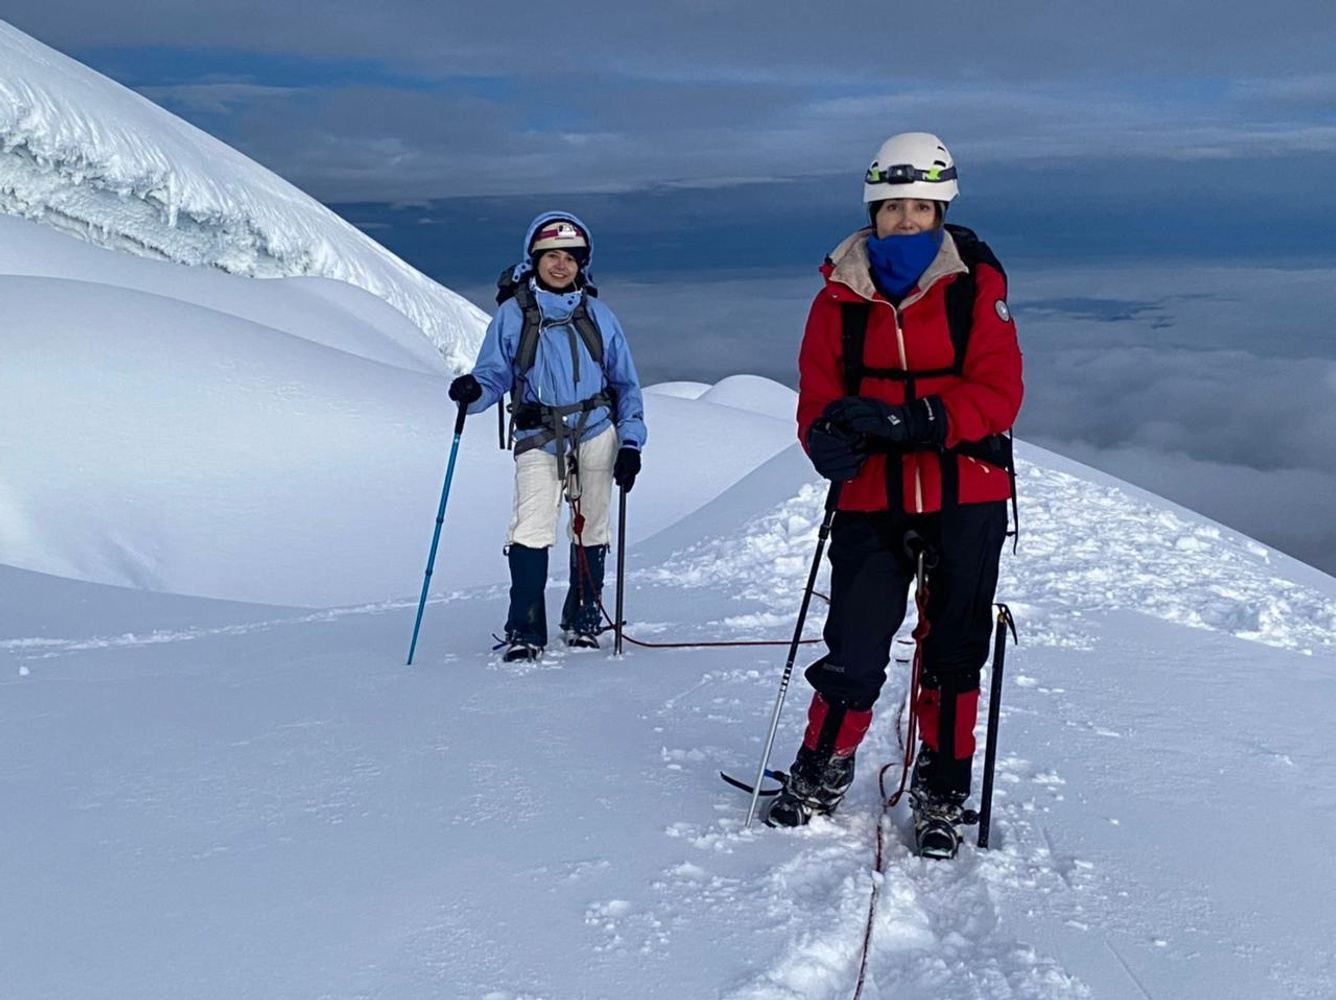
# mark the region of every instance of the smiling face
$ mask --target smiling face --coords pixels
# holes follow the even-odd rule
[[[938,224],[938,207],[936,202],[917,199],[890,199],[881,203],[875,217],[876,234],[879,239],[892,235],[911,235],[935,228]]]
[[[574,284],[580,265],[570,253],[559,249],[553,249],[543,252],[536,262],[536,267],[539,278],[548,287],[557,291],[563,291]]]

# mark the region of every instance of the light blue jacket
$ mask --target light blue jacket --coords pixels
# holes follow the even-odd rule
[[[647,440],[643,400],[638,377],[624,333],[614,313],[596,297],[588,296],[586,308],[603,336],[604,356],[601,370],[572,324],[548,325],[540,334],[533,367],[521,383],[518,402],[562,406],[578,403],[606,389],[616,402],[615,418],[605,406],[590,411],[581,440],[589,440],[615,422],[621,444],[641,449]],[[503,303],[487,330],[473,373],[483,390],[483,396],[468,407],[471,414],[485,411],[515,387],[515,357],[523,324],[523,312],[514,297]],[[560,320],[570,315],[580,298],[580,292],[552,293],[537,286],[527,249],[537,229],[556,218],[572,220],[588,234],[588,227],[569,213],[548,212],[534,219],[524,239],[523,262],[515,268],[514,278],[528,282],[545,321]],[[572,430],[579,424],[580,413],[567,415],[565,422]],[[516,430],[517,441],[538,434],[539,430]],[[572,355],[572,338],[579,358],[578,378]],[[549,442],[544,450],[555,454],[556,442]]]

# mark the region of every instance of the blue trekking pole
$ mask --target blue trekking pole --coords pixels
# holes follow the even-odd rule
[[[409,652],[406,665],[411,665],[418,637],[428,593],[451,484],[467,411],[467,404],[460,402],[452,444],[430,549]]]

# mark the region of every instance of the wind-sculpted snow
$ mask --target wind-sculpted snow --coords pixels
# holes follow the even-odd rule
[[[464,299],[425,277],[304,193],[246,157],[125,88],[0,22],[0,212],[34,218],[108,248],[259,277],[310,275],[332,278],[366,289],[399,309],[430,338],[454,370],[467,368],[474,359],[488,317]]]
[[[1005,551],[998,593],[1024,621],[1027,640],[1059,645],[1083,646],[1083,614],[1130,609],[1191,627],[1209,629],[1308,654],[1336,646],[1336,597],[1289,580],[1272,568],[1273,554],[1265,546],[1158,499],[1138,499],[1132,491],[1022,459],[1018,463],[1021,535],[1018,555]],[[707,540],[643,574],[655,583],[727,587],[741,598],[771,605],[779,621],[793,609],[812,558],[825,495],[825,487],[812,484],[731,536]],[[726,619],[733,626],[770,624],[764,612]]]

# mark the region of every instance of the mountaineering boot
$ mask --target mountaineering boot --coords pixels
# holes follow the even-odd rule
[[[771,826],[803,826],[815,815],[828,814],[836,808],[853,780],[856,749],[867,732],[872,716],[870,709],[856,709],[841,701],[827,700],[820,692],[814,692],[808,711],[808,722],[802,743],[784,788],[773,804],[766,821]]]
[[[930,748],[921,745],[915,761],[909,797],[913,817],[916,854],[922,857],[933,859],[951,859],[955,857],[962,840],[959,828],[963,821],[963,805],[967,794],[959,791],[944,791],[933,787],[935,773],[947,771]]]
[[[533,644],[513,636],[507,639],[503,656],[503,662],[534,662],[542,658],[543,646]]]
[[[575,649],[599,649],[600,645],[596,633],[576,630],[568,629],[563,633],[563,639],[567,647]]]
[[[561,625],[566,645],[571,648],[584,649],[600,649],[597,637],[601,623],[600,602],[605,572],[607,545],[586,546],[582,549],[576,544],[570,545],[570,585],[562,608]]]
[[[842,755],[824,753],[803,746],[798,750],[795,761],[782,790],[773,803],[766,817],[766,825],[792,827],[806,825],[815,815],[827,815],[836,809],[853,780],[855,767],[854,754]]]
[[[916,854],[924,858],[947,860],[955,857],[962,841],[959,825],[962,821],[962,806],[948,798],[934,797],[924,792],[911,791],[910,800],[913,816]]]

